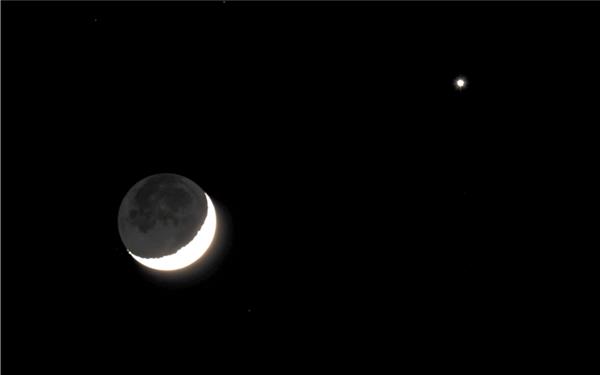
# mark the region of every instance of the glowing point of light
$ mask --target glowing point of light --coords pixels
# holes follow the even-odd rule
[[[467,84],[466,79],[463,77],[458,77],[454,82],[455,87],[459,90],[461,90],[465,88]]]

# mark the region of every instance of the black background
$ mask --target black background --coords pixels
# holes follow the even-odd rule
[[[2,216],[3,371],[24,374],[40,370],[73,373],[164,370],[168,373],[211,371],[235,364],[247,371],[321,368],[328,372],[363,363],[370,372],[377,366],[404,366],[406,359],[428,366],[476,367],[476,362],[506,364],[506,357],[524,355],[529,337],[541,337],[544,318],[537,307],[555,282],[540,276],[552,251],[541,249],[533,234],[547,210],[545,182],[561,166],[570,144],[565,129],[585,124],[584,116],[598,99],[594,91],[599,10],[596,4],[346,3],[325,4],[211,3],[2,3]],[[202,265],[175,275],[163,276],[144,270],[127,254],[118,236],[117,213],[122,197],[136,181],[154,173],[177,173],[196,181],[217,204],[220,229],[215,245]],[[466,76],[468,88],[458,92],[452,82],[459,75]]]

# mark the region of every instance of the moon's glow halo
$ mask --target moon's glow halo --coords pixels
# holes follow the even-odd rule
[[[149,268],[161,271],[172,271],[181,269],[189,266],[202,257],[209,248],[215,236],[217,224],[216,211],[212,202],[208,194],[205,194],[207,202],[207,215],[202,226],[194,238],[186,245],[173,254],[157,258],[145,258],[135,255],[128,250],[129,254],[137,261],[143,265]]]

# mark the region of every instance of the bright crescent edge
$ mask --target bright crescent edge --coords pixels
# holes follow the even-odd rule
[[[204,223],[196,235],[188,244],[177,251],[176,253],[158,258],[145,258],[137,256],[127,249],[129,253],[136,261],[145,266],[152,269],[162,271],[173,271],[182,269],[187,267],[194,263],[203,256],[205,252],[209,249],[214,238],[216,231],[217,224],[216,211],[210,197],[205,193],[207,204],[207,215]]]

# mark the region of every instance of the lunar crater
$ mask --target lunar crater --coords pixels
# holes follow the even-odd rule
[[[175,253],[193,239],[203,225],[207,210],[207,203],[204,191],[193,182],[181,176],[168,174],[151,176],[139,182],[128,192],[121,205],[119,216],[119,228],[122,239],[130,252],[142,257],[157,258]]]

